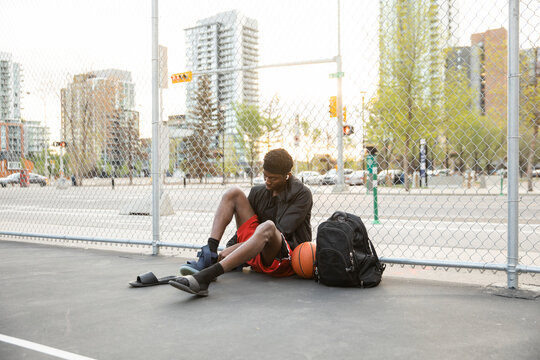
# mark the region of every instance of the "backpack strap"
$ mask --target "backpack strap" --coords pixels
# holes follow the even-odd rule
[[[386,266],[386,264],[381,263],[379,259],[375,249],[370,239],[368,237],[368,240],[372,254],[375,258],[377,261],[379,267],[381,271],[381,273],[385,270]]]

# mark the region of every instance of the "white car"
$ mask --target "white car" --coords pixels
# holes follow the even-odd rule
[[[264,177],[260,176],[261,177],[257,177],[253,179],[253,184],[254,186],[259,185],[265,185],[265,182]]]
[[[298,174],[297,175],[296,177],[305,184],[312,185],[320,185],[322,182],[322,178],[323,176],[319,173],[315,171],[303,171]]]
[[[14,173],[2,178],[0,178],[0,186],[5,187],[9,184],[16,184],[20,183],[20,173],[16,172],[18,173]]]
[[[378,173],[377,177],[378,179],[379,184],[386,184],[389,179],[391,184],[403,184],[403,176],[404,172],[402,170],[398,169],[391,169],[387,170],[384,170]]]
[[[345,183],[351,186],[358,185],[364,185],[364,180],[367,175],[368,172],[365,170],[357,170],[350,174],[345,176]]]
[[[47,185],[48,183],[48,178],[39,174],[33,173],[29,173],[29,183],[32,184],[38,184],[42,187]]]
[[[332,169],[326,173],[323,177],[321,184],[324,185],[334,185],[337,183],[337,179],[338,175],[336,169]],[[350,169],[343,169],[344,177],[348,175],[352,174],[354,170]]]

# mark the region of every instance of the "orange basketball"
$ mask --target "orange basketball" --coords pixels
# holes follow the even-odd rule
[[[292,265],[293,269],[298,276],[308,279],[313,278],[314,272],[314,268],[316,249],[316,245],[312,242],[304,242],[297,246],[294,250],[292,254]]]

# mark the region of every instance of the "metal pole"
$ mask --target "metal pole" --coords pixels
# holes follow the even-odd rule
[[[61,146],[60,149],[60,175],[62,179],[64,176],[63,155],[64,157],[64,146]]]
[[[153,255],[157,255],[159,250],[158,246],[159,238],[159,189],[160,185],[159,158],[159,122],[160,118],[159,97],[159,68],[158,55],[159,51],[158,46],[158,0],[152,0],[152,232],[153,236],[152,241],[152,251]]]
[[[380,224],[379,216],[378,211],[378,201],[377,190],[378,182],[377,178],[378,174],[378,169],[377,164],[374,159],[373,174],[373,200],[374,216],[374,220],[371,222],[374,224]]]
[[[337,79],[337,138],[338,164],[337,181],[333,191],[337,192],[341,192],[345,190],[343,168],[344,170],[343,149],[343,111],[342,88],[342,68],[341,47],[340,42],[341,38],[340,31],[340,0],[337,0],[337,22],[338,26],[337,33],[337,41],[338,53],[336,57]]]
[[[519,175],[519,130],[518,126],[519,114],[519,0],[509,0],[509,27],[508,50],[508,101],[507,105],[508,125],[508,147],[507,151],[508,165],[508,223],[507,286],[511,289],[518,289],[518,274],[516,268],[518,264],[518,241],[519,231],[518,227]]]
[[[310,60],[306,60],[291,62],[271,64],[259,65],[253,65],[237,67],[215,69],[211,70],[207,70],[195,71],[191,74],[194,76],[198,76],[208,74],[221,74],[225,73],[242,71],[258,69],[263,69],[285,67],[295,66],[310,65],[329,63],[333,63],[337,61],[335,57],[333,58],[320,59]]]

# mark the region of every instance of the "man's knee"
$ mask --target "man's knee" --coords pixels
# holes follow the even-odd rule
[[[274,222],[270,220],[267,220],[259,225],[256,230],[256,231],[264,241],[265,243],[269,241],[275,236],[276,232],[276,227]]]
[[[223,198],[228,200],[232,200],[234,201],[239,199],[240,198],[242,199],[247,198],[244,192],[238,187],[233,187],[231,188],[230,188],[224,193]]]

